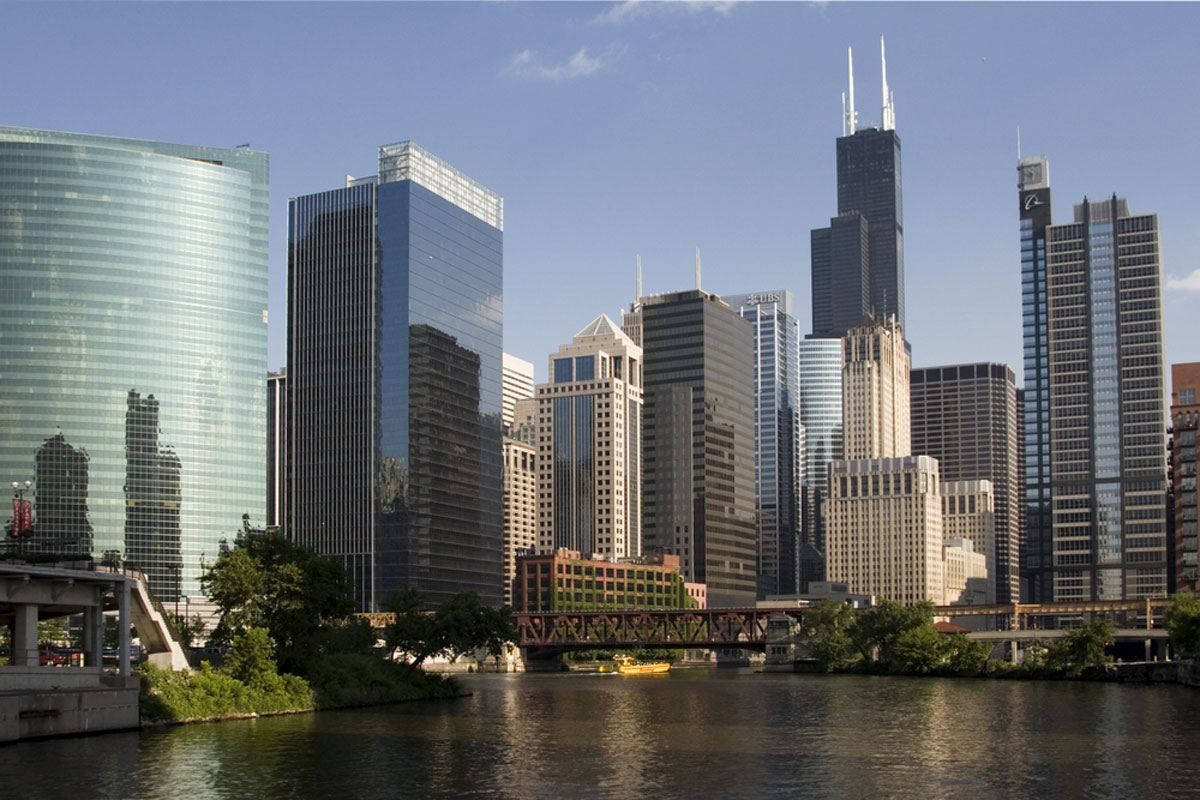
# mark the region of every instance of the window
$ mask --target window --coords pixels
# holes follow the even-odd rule
[[[554,359],[554,383],[570,382],[573,378],[572,373],[572,359],[568,358],[562,358],[558,359]]]
[[[593,380],[596,378],[595,365],[595,355],[575,357],[575,362],[576,380]]]

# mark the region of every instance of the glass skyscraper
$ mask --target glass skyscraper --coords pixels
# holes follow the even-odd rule
[[[502,198],[411,141],[380,147],[378,175],[348,180],[343,188],[293,199],[289,206],[288,483],[286,525],[291,538],[344,559],[363,609],[378,609],[401,587],[417,588],[431,607],[464,590],[476,591],[485,603],[498,606],[502,598]]]
[[[800,591],[806,591],[809,580],[824,580],[825,528],[821,511],[828,496],[829,464],[843,457],[843,419],[842,396],[843,352],[841,339],[809,338],[799,341],[800,419],[805,435],[805,441],[802,489],[802,520],[799,565],[801,576]]]
[[[794,317],[792,294],[784,289],[740,295],[728,295],[723,299],[754,325],[756,465],[758,500],[759,566],[759,596],[796,594],[799,590],[800,494],[803,459],[804,431],[800,422],[799,321]]]
[[[165,600],[198,593],[201,560],[215,560],[222,542],[238,534],[244,513],[260,525],[265,504],[265,384],[267,325],[268,155],[245,148],[225,149],[6,127],[0,127],[0,420],[0,479],[34,481],[35,532],[28,550],[67,555],[118,555],[146,571],[152,591]]]

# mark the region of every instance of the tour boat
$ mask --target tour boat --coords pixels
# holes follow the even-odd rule
[[[630,657],[626,656],[615,659],[617,663],[617,672],[622,675],[639,675],[660,674],[667,673],[672,665],[668,662],[648,663],[637,663]]]

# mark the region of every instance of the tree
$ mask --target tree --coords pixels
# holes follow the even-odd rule
[[[974,675],[978,674],[986,669],[991,656],[991,647],[988,643],[971,639],[967,634],[957,633],[943,636],[947,643],[946,668],[955,675]]]
[[[205,627],[202,617],[197,614],[189,618],[184,615],[177,615],[170,611],[166,611],[166,618],[169,626],[180,645],[185,648],[191,648],[198,639],[202,637],[205,631]]]
[[[1107,620],[1099,620],[1069,631],[1050,648],[1047,657],[1047,666],[1070,677],[1078,677],[1086,671],[1105,667],[1112,660],[1105,654],[1105,648],[1113,643],[1115,630],[1113,624]]]
[[[1187,592],[1177,594],[1165,614],[1165,625],[1169,633],[1176,652],[1183,658],[1200,658],[1200,601],[1195,594]]]
[[[274,655],[275,643],[265,628],[253,627],[236,635],[233,639],[232,647],[224,662],[223,671],[241,682],[250,686],[267,686],[273,684],[278,673]]]
[[[239,535],[233,548],[221,553],[215,563],[207,568],[201,580],[203,589],[220,609],[221,617],[208,640],[214,644],[230,644],[236,635],[254,627],[265,627],[275,644],[277,661],[286,669],[312,650],[315,641],[324,628],[346,621],[355,608],[352,592],[343,565],[335,559],[323,556],[286,539],[275,530],[251,531]]]
[[[494,609],[483,606],[475,592],[460,592],[431,613],[422,611],[422,598],[418,591],[408,588],[397,593],[388,605],[396,618],[386,631],[385,640],[394,657],[400,654],[407,654],[409,670],[416,671],[429,657],[444,656],[455,658],[480,648],[495,656],[501,655],[504,644],[516,640],[517,634],[511,608]]]
[[[950,654],[951,645],[947,637],[940,633],[929,624],[906,628],[896,636],[891,645],[889,658],[885,663],[889,671],[916,674],[929,674],[941,670],[945,667]]]
[[[908,630],[930,625],[932,621],[932,604],[927,601],[911,606],[906,606],[893,601],[883,600],[875,606],[859,611],[849,632],[851,641],[867,663],[889,664],[894,656],[894,648],[898,638]]]
[[[67,617],[58,617],[38,622],[38,643],[57,646],[70,641]]]
[[[809,652],[817,661],[823,671],[830,672],[847,667],[855,655],[855,646],[849,633],[854,623],[854,612],[848,603],[826,600],[815,604],[804,611],[801,624],[801,633]]]

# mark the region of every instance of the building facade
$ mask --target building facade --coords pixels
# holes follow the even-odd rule
[[[537,386],[538,414],[538,551],[545,553],[565,549],[617,559],[640,556],[642,547],[641,489],[642,371],[642,351],[605,315],[601,315],[576,334],[572,341],[549,358],[550,383]]]
[[[537,428],[538,402],[535,396],[515,401],[513,405],[513,420],[509,428],[508,436],[518,439],[536,448],[537,444]]]
[[[971,544],[973,553],[981,559],[983,567],[981,572],[984,582],[972,596],[981,595],[980,603],[1011,603],[1020,602],[1014,597],[1000,602],[997,597],[997,538],[998,525],[993,484],[987,480],[942,480],[943,535],[947,543],[953,540],[965,540]]]
[[[278,372],[268,372],[267,387],[267,496],[266,523],[268,527],[282,527],[285,515],[286,476],[287,402],[287,387],[286,368]]]
[[[799,591],[800,569],[801,487],[804,461],[805,433],[800,421],[799,323],[794,314],[791,294],[784,289],[741,295],[727,295],[724,300],[754,326],[755,365],[755,406],[759,598],[779,594],[792,594]]]
[[[431,607],[466,589],[477,592],[483,602],[498,606],[502,599],[502,198],[411,141],[380,147],[378,175],[348,180],[343,188],[295,198],[289,202],[288,459],[290,464],[286,522],[289,537],[344,560],[362,609],[377,610],[401,587],[417,588]]]
[[[245,148],[225,149],[0,126],[0,361],[5,367],[0,389],[0,473],[12,480],[34,479],[35,535],[30,549],[76,556],[119,555],[146,571],[152,592],[163,601],[200,593],[201,561],[216,558],[222,542],[236,536],[244,513],[260,524],[266,501],[265,465],[267,301],[268,156]]]
[[[514,405],[518,400],[532,398],[534,394],[534,368],[532,363],[507,353],[502,353],[502,420],[506,434],[514,425]]]
[[[830,470],[830,496],[826,505],[827,547],[827,572],[830,580],[848,584],[850,591],[908,604],[929,601],[939,605],[945,599],[942,506],[937,460],[920,455],[893,458],[833,461]]]
[[[1047,286],[1051,476],[1051,498],[1053,514],[1054,596],[1055,601],[1127,599],[1162,596],[1167,592],[1166,439],[1160,264],[1157,219],[1155,214],[1132,215],[1125,200],[1113,196],[1110,200],[1077,204],[1074,222],[1047,227]]]
[[[807,584],[825,580],[824,567],[825,537],[823,506],[828,496],[828,473],[830,462],[843,458],[842,378],[843,368],[841,339],[823,339],[807,337],[799,342],[800,402],[800,417],[805,436],[804,462],[802,470],[802,524],[799,562],[800,576],[799,592],[808,591]]]
[[[1049,602],[1053,600],[1053,518],[1051,504],[1051,431],[1049,369],[1049,326],[1047,296],[1047,229],[1052,221],[1049,167],[1046,157],[1039,156],[1018,160],[1018,180],[1022,291],[1024,385],[1022,401],[1023,441],[1023,499],[1020,552],[1021,599],[1025,602]]]
[[[985,551],[983,541],[976,541],[976,551],[986,553],[998,603],[1020,602],[1020,553],[1022,505],[1020,495],[1020,420],[1017,410],[1015,378],[1011,369],[1001,364],[982,363],[917,369],[911,370],[911,423],[913,452],[930,455],[938,459],[940,474],[947,494],[952,481],[987,482],[994,497],[995,539],[991,549]]]
[[[688,584],[681,574],[679,556],[663,554],[643,558],[614,561],[583,558],[579,552],[563,549],[551,553],[520,556],[517,561],[517,578],[514,584],[514,608],[519,613],[642,609],[659,610],[703,607],[704,588]]]
[[[686,581],[706,583],[710,607],[750,605],[757,594],[757,533],[755,521],[754,356],[753,326],[734,312],[719,296],[700,289],[645,297],[634,307],[643,339],[645,404],[643,431],[643,493],[644,547],[678,555]]]
[[[949,537],[944,540],[943,553],[944,584],[942,605],[982,605],[994,602],[992,598],[994,594],[988,576],[985,555],[976,549],[971,539]]]
[[[503,540],[505,573],[504,578],[504,601],[507,606],[513,603],[512,584],[516,574],[516,560],[518,555],[534,553],[537,543],[537,448],[517,439],[505,437],[503,443],[503,464],[504,468],[503,499],[504,503],[503,516],[504,527]]]
[[[885,321],[866,319],[851,329],[842,340],[843,354],[843,457],[848,460],[904,457],[911,453],[910,415],[910,380],[909,357],[900,326],[893,317]]]
[[[1196,400],[1200,393],[1200,362],[1171,364],[1172,390],[1170,414],[1172,430],[1170,453],[1173,525],[1170,592],[1188,591],[1200,592],[1200,576],[1198,572],[1196,468],[1196,444],[1197,432],[1200,428],[1200,403]]]

